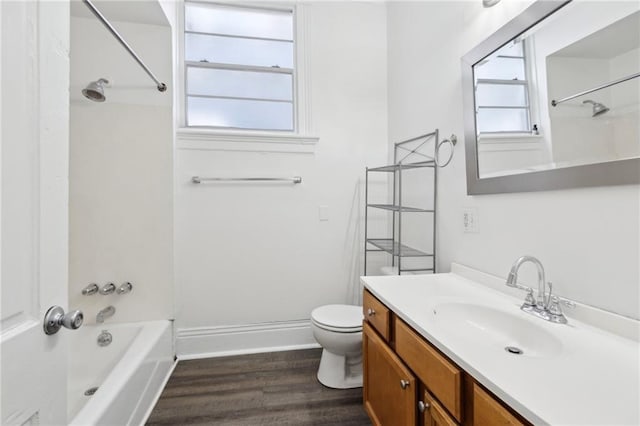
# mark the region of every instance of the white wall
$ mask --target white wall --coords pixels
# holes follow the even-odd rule
[[[640,191],[637,185],[577,189],[530,193],[466,196],[460,58],[514,16],[526,8],[531,2],[501,2],[493,8],[483,9],[480,1],[464,2],[394,2],[388,4],[388,50],[389,136],[397,140],[437,126],[444,134],[455,133],[461,138],[453,162],[439,173],[438,249],[440,271],[447,271],[451,262],[459,262],[489,273],[505,277],[513,261],[520,255],[530,254],[539,258],[545,266],[548,279],[553,282],[558,294],[595,306],[636,318],[640,317],[639,225]],[[465,206],[477,209],[479,216],[479,233],[465,235],[462,228],[462,210]],[[523,267],[525,282],[534,285],[531,267]]]
[[[386,61],[386,9],[384,4],[339,2],[305,3],[306,72],[310,79],[311,133],[320,139],[312,148],[295,146],[292,152],[263,152],[269,149],[281,150],[286,144],[263,144],[259,152],[244,152],[222,142],[178,140],[176,186],[176,284],[178,343],[179,355],[313,342],[308,325],[310,311],[321,304],[346,302],[352,300],[361,270],[363,183],[365,165],[384,165],[387,156]],[[303,184],[210,184],[194,185],[189,182],[192,175],[209,176],[302,176]],[[241,335],[252,336],[259,330],[263,333],[283,331],[277,339],[247,342]],[[328,221],[319,221],[319,206],[328,206]]]
[[[141,68],[95,18],[82,18],[73,16],[71,20],[70,202],[70,305],[83,309],[87,323],[92,323],[98,310],[113,304],[118,312],[108,322],[134,321],[171,318],[173,305],[173,225],[172,154],[173,144],[172,91],[160,93]],[[171,31],[169,27],[125,22],[111,22],[160,79],[171,83],[172,67]],[[119,284],[129,280],[134,286],[133,292],[127,295],[81,296],[81,289],[93,281],[101,285],[110,281]],[[96,103],[85,99],[80,92],[87,82],[106,76],[112,83],[106,90],[107,101]]]

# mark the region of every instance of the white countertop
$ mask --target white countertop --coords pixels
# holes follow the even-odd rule
[[[453,273],[446,274],[361,277],[365,287],[396,314],[482,384],[533,424],[572,425],[640,425],[640,344],[634,340],[579,321],[570,317],[568,325],[554,324],[535,317],[520,310],[524,296],[517,298]],[[469,333],[466,326],[453,330],[450,324],[444,325],[433,309],[451,302],[484,306],[518,317],[518,322],[527,321],[540,328],[545,335],[552,334],[555,338],[550,351],[542,355],[526,351],[521,355],[510,354],[504,350],[504,345],[480,338],[483,333]],[[637,321],[625,319],[631,326],[634,331]],[[524,336],[535,344],[536,336]]]

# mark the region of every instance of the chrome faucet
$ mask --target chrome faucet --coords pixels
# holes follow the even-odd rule
[[[566,324],[567,320],[560,308],[560,298],[552,295],[552,282],[546,282],[544,268],[541,262],[535,257],[526,255],[517,259],[512,266],[505,284],[510,287],[516,288],[528,292],[521,309],[526,312],[548,321],[559,323]],[[533,289],[529,287],[523,286],[517,283],[519,269],[525,262],[530,262],[536,265],[538,274],[538,285],[537,298],[533,298]]]
[[[114,315],[117,309],[113,306],[111,305],[99,311],[96,317],[96,322],[98,323],[102,323],[106,320],[105,319],[110,317]]]

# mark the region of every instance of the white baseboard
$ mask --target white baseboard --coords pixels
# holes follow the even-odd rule
[[[176,335],[176,354],[179,360],[183,360],[279,351],[312,348],[320,347],[313,337],[309,320],[287,321],[243,325],[188,328],[178,329]]]

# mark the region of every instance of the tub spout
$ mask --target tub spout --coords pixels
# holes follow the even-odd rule
[[[105,319],[110,317],[114,315],[116,310],[116,308],[115,307],[111,305],[99,311],[96,317],[96,322],[98,323],[102,323],[106,320]]]

